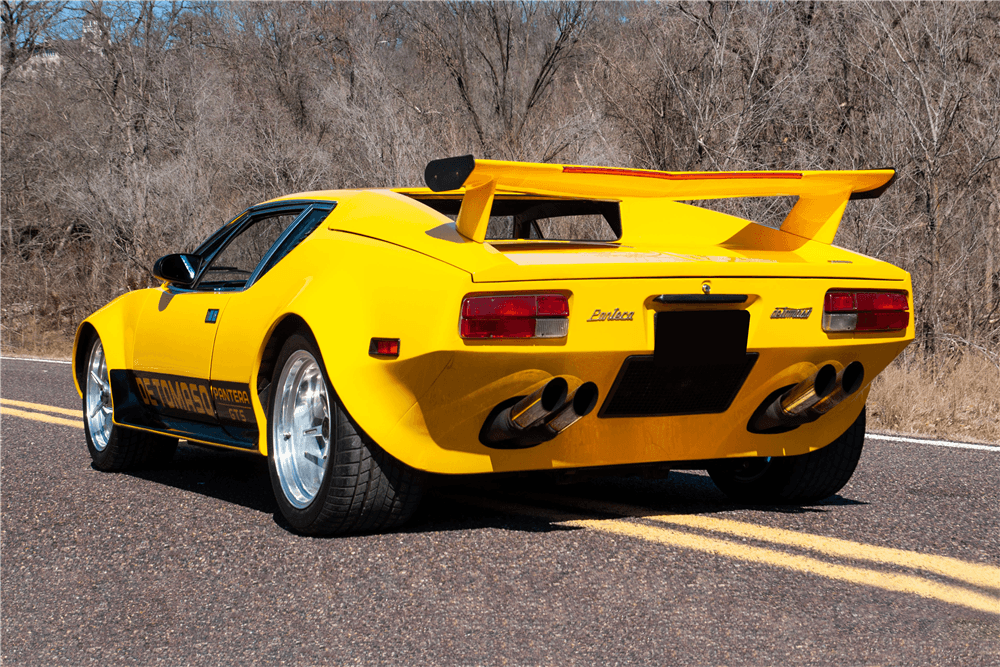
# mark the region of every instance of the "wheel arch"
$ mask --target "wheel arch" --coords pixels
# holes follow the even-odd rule
[[[163,290],[152,288],[126,293],[92,314],[79,325],[75,336],[72,355],[74,383],[82,398],[81,369],[85,365],[91,342],[96,337],[101,338],[109,370],[132,368],[135,332],[143,307],[149,300],[158,298]]]
[[[303,317],[296,313],[287,313],[277,320],[266,337],[261,349],[255,375],[252,379],[257,403],[259,409],[258,422],[261,426],[258,447],[261,454],[267,455],[267,441],[266,434],[270,386],[278,356],[283,345],[288,338],[297,332],[307,336],[316,342],[315,336],[311,328]]]
[[[87,357],[89,351],[93,340],[99,336],[95,327],[89,321],[84,321],[78,328],[75,338],[73,347],[72,358],[74,382],[78,393],[82,399],[83,393],[83,382],[86,371]]]
[[[295,313],[287,313],[274,324],[263,345],[258,366],[256,389],[258,394],[267,387],[273,374],[275,364],[282,345],[290,336],[297,332],[302,332],[307,334],[315,340],[312,330],[303,318]]]

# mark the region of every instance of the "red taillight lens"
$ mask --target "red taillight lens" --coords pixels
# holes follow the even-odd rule
[[[906,328],[909,322],[909,312],[859,312],[856,331],[886,331],[901,330]]]
[[[898,291],[838,291],[829,291],[825,296],[824,305],[823,330],[828,332],[841,333],[892,331],[905,330],[909,323],[908,296],[906,292]]]
[[[856,309],[853,293],[845,292],[827,292],[825,299],[825,312],[852,312]]]
[[[490,339],[495,338],[554,338],[565,337],[568,332],[568,297],[558,294],[525,295],[521,294],[498,294],[467,297],[462,302],[460,325],[460,335],[464,338]]]
[[[905,293],[890,292],[861,292],[856,294],[857,302],[859,311],[904,311],[908,310],[908,305],[907,298]]]
[[[535,317],[537,313],[536,296],[515,295],[517,296],[496,296],[470,297],[463,300],[462,318],[486,318],[491,317],[516,318]]]
[[[569,313],[568,302],[567,298],[561,295],[539,295],[536,300],[537,308],[537,315],[540,317],[568,317]]]

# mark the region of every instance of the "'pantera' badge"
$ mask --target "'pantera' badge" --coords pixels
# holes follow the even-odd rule
[[[634,316],[634,311],[621,311],[617,308],[610,312],[602,310],[598,308],[593,312],[591,316],[587,321],[588,322],[621,321],[632,321]]]

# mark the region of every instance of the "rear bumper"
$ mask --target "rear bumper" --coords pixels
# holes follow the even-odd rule
[[[653,301],[662,292],[699,294],[703,278],[678,278],[610,281],[565,281],[517,283],[500,287],[514,291],[571,290],[569,335],[564,339],[527,341],[462,341],[457,332],[458,309],[464,291],[413,330],[400,332],[405,356],[393,361],[371,360],[351,373],[362,381],[337,389],[347,408],[365,430],[391,454],[412,467],[436,473],[457,474],[537,470],[720,459],[730,457],[799,455],[828,445],[851,425],[864,406],[870,382],[913,340],[913,324],[904,334],[824,334],[821,327],[823,294],[830,288],[910,288],[909,282],[814,279],[712,279],[713,293],[747,293],[747,303],[730,306],[750,312],[747,350],[749,362],[723,388],[735,389],[735,396],[724,396],[709,410],[696,404],[693,409],[646,409],[640,417],[625,409],[612,410],[607,397],[620,398],[620,387],[611,393],[628,359],[630,366],[652,357],[656,342],[654,315],[668,307]],[[599,391],[598,408],[553,439],[528,449],[499,450],[484,446],[479,437],[485,421],[498,403],[527,394],[555,375],[596,383]],[[841,369],[856,360],[864,365],[866,386],[819,419],[784,433],[755,434],[747,430],[748,421],[765,399],[777,389],[800,382],[825,363]],[[771,318],[775,308],[815,308],[808,319]],[[612,313],[615,308],[635,314],[631,319],[592,321],[589,317],[598,309]],[[633,397],[643,395],[643,387],[632,386]],[[427,321],[444,322],[440,327],[428,327]],[[674,392],[683,400],[684,388]]]
[[[508,397],[518,395],[554,375],[572,375],[597,384],[604,402],[627,355],[567,355],[558,363],[513,371],[484,384],[474,378],[483,376],[482,360],[457,355],[427,393],[406,414],[384,440],[387,450],[414,467],[440,473],[473,473],[634,464],[750,456],[791,456],[815,450],[833,441],[851,425],[863,407],[869,391],[867,386],[819,420],[786,433],[765,435],[748,432],[747,423],[760,404],[777,388],[798,382],[819,365],[830,363],[843,365],[859,359],[875,376],[903,349],[905,342],[890,346],[871,346],[857,350],[814,352],[774,348],[762,352],[730,406],[724,412],[707,414],[602,418],[595,411],[551,441],[527,450],[495,451],[481,444],[478,436],[484,420],[496,404]],[[505,370],[501,361],[493,367],[501,373]]]

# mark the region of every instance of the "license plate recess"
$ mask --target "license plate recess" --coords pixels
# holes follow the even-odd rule
[[[743,364],[746,359],[750,314],[744,310],[701,310],[697,311],[670,311],[655,313],[655,334],[654,363],[658,367]]]

